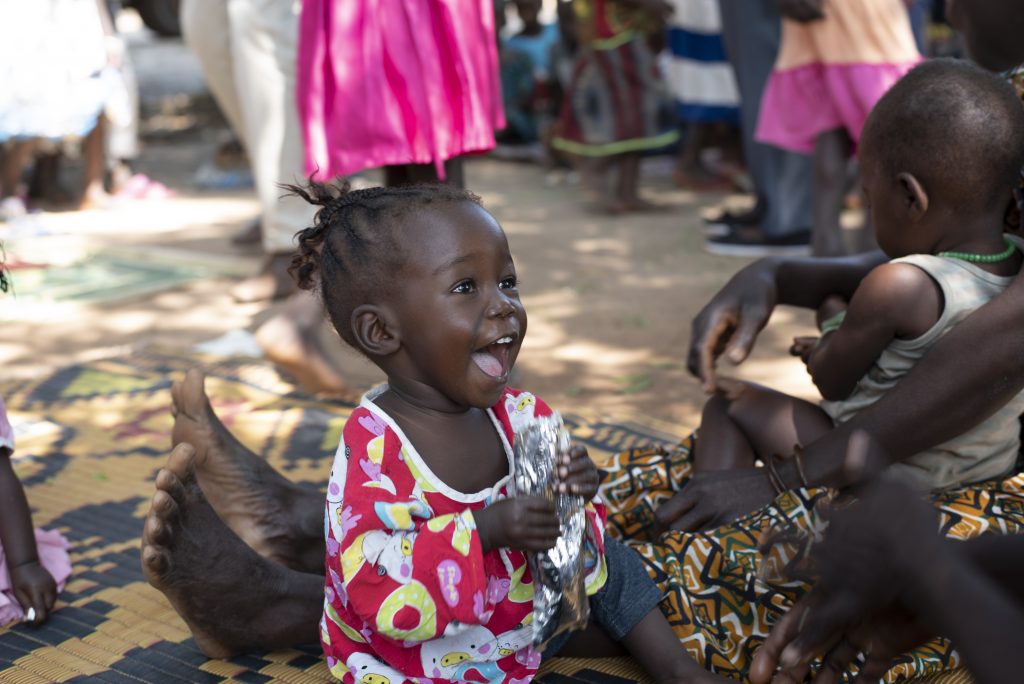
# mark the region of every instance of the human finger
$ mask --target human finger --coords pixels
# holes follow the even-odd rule
[[[823,656],[821,667],[814,680],[814,684],[837,684],[843,680],[843,675],[858,655],[859,649],[844,636]]]
[[[34,584],[29,590],[29,600],[26,615],[27,621],[34,625],[42,624],[46,620],[48,609],[43,592],[43,587]]]
[[[712,512],[702,508],[698,505],[694,505],[691,509],[684,514],[676,518],[668,527],[672,530],[686,532],[696,532],[705,529],[712,521],[713,516]]]
[[[731,333],[733,325],[733,317],[729,314],[715,313],[710,322],[705,322],[704,316],[698,316],[693,325],[695,332],[694,338],[691,343],[687,361],[689,372],[702,380],[705,391],[711,391],[714,385],[715,366],[716,360]]]
[[[890,667],[892,663],[892,659],[887,657],[881,657],[870,654],[865,654],[865,662],[859,669],[857,675],[853,680],[852,684],[868,684],[879,681]]]
[[[677,493],[671,498],[656,509],[655,516],[658,521],[663,527],[667,527],[679,517],[693,508],[696,504],[696,499],[687,495],[686,491],[682,491]]]
[[[749,671],[749,678],[752,684],[767,684],[772,681],[780,662],[781,653],[785,648],[798,634],[802,616],[811,607],[807,601],[798,601],[789,611],[782,615],[772,628],[768,636],[755,655]]]
[[[780,655],[780,665],[785,669],[794,669],[810,663],[816,656],[824,654],[831,668],[841,673],[857,653],[848,640],[843,644],[848,627],[854,623],[859,615],[855,601],[845,600],[832,595],[814,601],[813,610],[808,610],[801,616],[797,631]],[[834,681],[827,677],[819,680],[822,684]]]
[[[751,312],[741,312],[741,316],[737,322],[730,341],[726,350],[726,356],[732,364],[740,364],[746,359],[752,348],[757,335],[762,327],[763,322]]]

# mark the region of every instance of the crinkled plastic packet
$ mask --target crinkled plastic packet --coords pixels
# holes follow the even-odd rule
[[[569,450],[570,440],[559,415],[555,413],[549,417],[536,418],[516,433],[514,446],[516,491],[520,496],[541,495],[554,502],[561,529],[557,543],[549,551],[527,554],[534,586],[533,627],[533,645],[541,649],[550,639],[563,631],[581,629],[587,625],[589,614],[583,565],[584,539],[587,523],[583,497],[557,493],[557,456]]]

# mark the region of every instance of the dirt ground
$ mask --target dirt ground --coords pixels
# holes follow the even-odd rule
[[[520,356],[518,384],[534,391],[558,408],[594,417],[625,418],[638,415],[685,427],[696,425],[702,398],[698,385],[683,367],[692,319],[703,304],[746,261],[707,255],[702,250],[701,213],[724,197],[698,196],[673,189],[658,159],[643,184],[650,197],[673,206],[668,213],[611,218],[592,212],[575,186],[548,187],[538,167],[481,158],[468,164],[467,180],[507,232],[522,280],[521,290],[529,315],[529,332]],[[252,330],[273,311],[273,306],[236,304],[227,292],[234,279],[258,267],[259,250],[235,248],[227,237],[259,211],[250,191],[202,192],[189,187],[193,169],[211,153],[207,135],[191,141],[157,141],[148,143],[139,169],[176,190],[178,196],[164,200],[140,200],[104,211],[59,213],[48,219],[65,232],[14,242],[21,251],[8,254],[24,260],[70,251],[161,252],[185,264],[214,262],[227,276],[197,279],[184,285],[148,295],[61,307],[58,318],[5,321],[0,339],[0,360],[8,377],[34,376],[70,363],[154,346],[181,351],[234,330]],[[806,396],[814,393],[799,362],[785,355],[791,337],[809,330],[811,318],[803,312],[780,311],[763,334],[754,357],[735,370],[739,375]],[[338,356],[355,387],[365,388],[382,379],[377,369],[338,342]]]
[[[529,332],[520,356],[518,385],[534,391],[558,409],[597,418],[627,419],[640,416],[679,433],[697,425],[702,398],[700,387],[684,368],[692,318],[715,291],[747,261],[703,253],[702,214],[729,198],[713,194],[698,195],[676,189],[670,181],[671,159],[647,159],[642,185],[649,198],[672,206],[666,213],[609,218],[593,211],[576,185],[547,183],[540,167],[477,157],[468,163],[466,179],[507,231],[522,281],[521,290],[529,316]],[[11,302],[30,294],[18,289],[19,271],[14,272],[16,296],[0,305],[0,358],[6,377],[33,377],[67,364],[152,347],[187,352],[194,345],[234,331],[252,331],[273,312],[274,306],[236,304],[227,293],[233,282],[259,265],[259,251],[231,246],[228,236],[259,212],[252,190],[206,191],[194,187],[195,169],[209,161],[224,131],[219,120],[203,109],[203,98],[164,98],[147,112],[145,145],[137,169],[176,191],[173,198],[128,201],[102,211],[47,213],[40,218],[46,229],[27,235],[0,222],[0,239],[8,242],[8,258],[48,263],[99,254],[153,255],[184,265],[206,265],[212,274],[163,291],[92,302],[71,302],[10,314]],[[793,336],[810,332],[812,319],[807,312],[780,310],[764,332],[754,356],[731,373],[806,397],[816,396],[801,364],[785,353]],[[362,390],[383,379],[376,368],[336,341],[338,357],[354,387]]]

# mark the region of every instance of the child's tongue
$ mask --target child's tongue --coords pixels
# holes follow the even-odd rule
[[[502,364],[495,356],[488,352],[481,351],[472,353],[472,359],[481,370],[488,375],[496,378],[503,375],[503,368]]]

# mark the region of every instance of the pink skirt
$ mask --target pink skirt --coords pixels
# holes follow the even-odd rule
[[[71,565],[68,552],[69,543],[60,533],[54,530],[46,531],[36,528],[35,537],[39,558],[42,565],[53,577],[57,585],[58,592],[62,590],[71,572]],[[0,627],[24,620],[25,614],[13,591],[6,559],[2,546],[0,546]]]
[[[818,135],[831,130],[845,129],[853,141],[857,143],[868,115],[875,104],[889,88],[918,63],[914,61],[901,64],[808,64],[781,71],[773,71],[763,93],[756,135],[758,141],[801,153],[812,154]]]
[[[443,162],[456,156],[494,148],[494,129],[504,127],[492,0],[304,0],[300,24],[297,84],[297,98],[306,151],[305,171],[321,180],[380,166],[432,162],[443,177]]]

